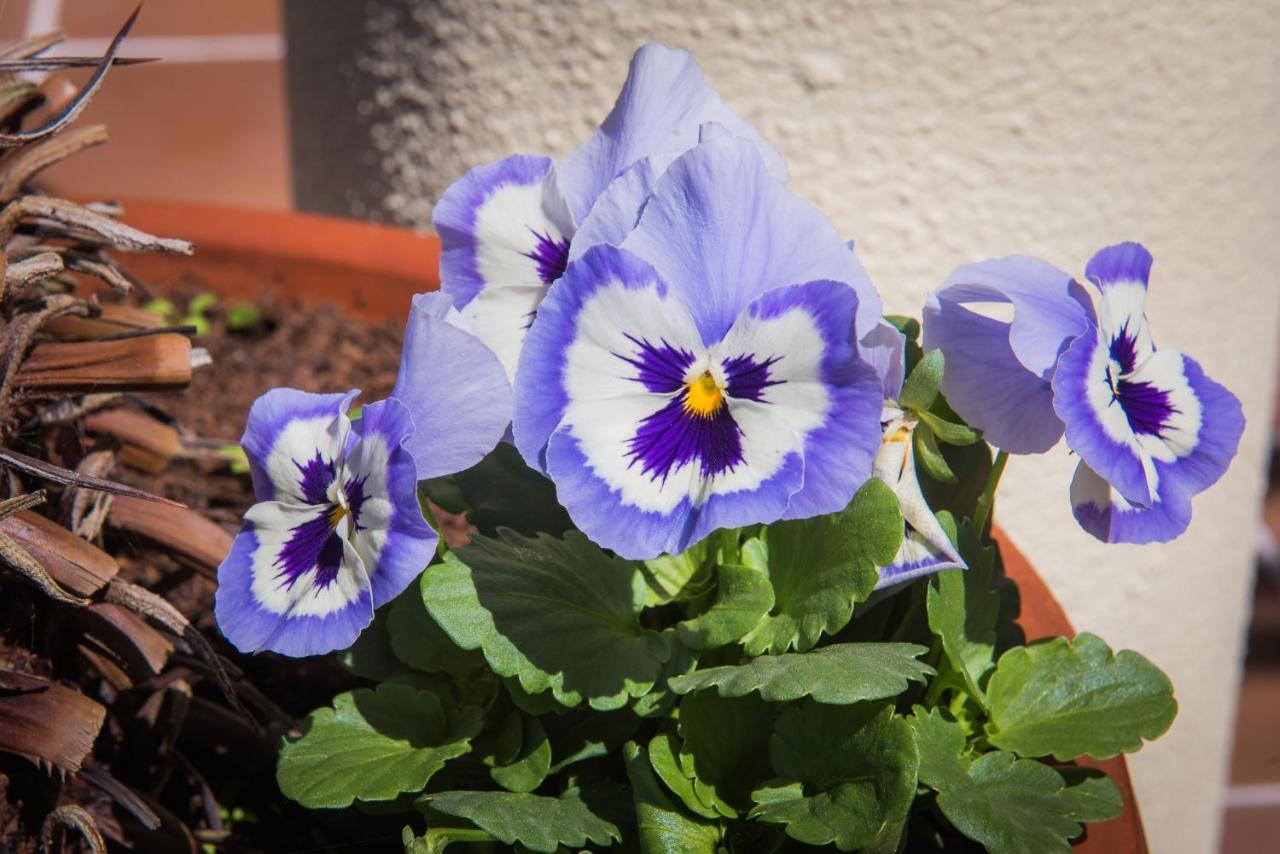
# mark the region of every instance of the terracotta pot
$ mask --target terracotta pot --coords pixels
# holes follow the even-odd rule
[[[413,294],[438,288],[439,242],[434,236],[361,222],[311,215],[168,203],[134,202],[125,205],[127,222],[146,231],[190,240],[198,246],[194,257],[133,256],[123,260],[146,281],[162,288],[186,274],[197,274],[207,286],[229,296],[252,299],[267,290],[311,301],[332,303],[372,320],[406,317]],[[1049,636],[1075,634],[1064,611],[1026,559],[997,528],[996,533],[1008,574],[1020,588],[1022,608],[1020,622],[1029,640]],[[1126,807],[1119,819],[1091,826],[1075,850],[1089,854],[1149,854],[1124,757],[1100,762],[1081,762],[1105,770],[1123,791]]]

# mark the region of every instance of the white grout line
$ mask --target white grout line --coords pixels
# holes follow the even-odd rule
[[[1254,808],[1280,806],[1280,783],[1265,783],[1263,784],[1253,784],[1233,785],[1228,787],[1223,806],[1227,809]]]
[[[241,35],[183,36],[147,36],[127,37],[121,51],[122,56],[155,57],[170,63],[269,61],[279,61],[285,57],[285,41],[281,34],[246,34]],[[109,43],[108,39],[72,38],[64,41],[48,52],[46,56],[102,56]]]
[[[24,37],[29,37],[58,29],[62,10],[62,0],[28,0],[26,21],[24,27]]]

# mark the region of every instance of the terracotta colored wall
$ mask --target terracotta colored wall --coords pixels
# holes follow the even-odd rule
[[[503,2],[446,1],[420,4],[374,3],[362,67],[370,96],[360,116],[392,197],[359,203],[376,216],[421,225],[439,191],[467,167],[515,151],[567,153],[607,111],[635,46],[650,39],[691,47],[722,94],[778,144],[791,162],[794,188],[818,204],[853,238],[890,311],[917,312],[926,293],[958,263],[1013,252],[1033,253],[1078,272],[1094,249],[1118,239],[1142,239],[1157,259],[1149,309],[1161,345],[1186,349],[1243,398],[1251,424],[1234,471],[1196,504],[1194,528],[1176,544],[1156,548],[1106,547],[1091,540],[1070,521],[1066,490],[1075,462],[1064,450],[1013,462],[997,516],[1050,580],[1077,625],[1147,653],[1173,675],[1183,710],[1171,734],[1132,763],[1154,851],[1197,854],[1214,850],[1270,417],[1280,274],[1280,75],[1276,60],[1280,21],[1273,4],[1237,0],[1119,4],[1095,0],[1073,3],[706,0]]]

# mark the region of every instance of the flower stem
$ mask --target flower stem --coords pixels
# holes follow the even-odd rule
[[[719,549],[720,553],[720,565],[740,563],[740,532],[736,529],[722,529],[720,533]]]
[[[974,517],[975,530],[980,534],[985,531],[990,517],[996,490],[1008,459],[1008,452],[999,449],[989,473],[983,490],[976,503]]]

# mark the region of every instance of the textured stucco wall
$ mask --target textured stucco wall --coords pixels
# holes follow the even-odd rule
[[[1050,580],[1078,627],[1146,653],[1172,674],[1182,711],[1171,733],[1132,762],[1153,851],[1199,854],[1215,849],[1268,427],[1280,301],[1280,76],[1276,62],[1280,15],[1270,2],[908,2],[650,0],[643,3],[443,0],[397,11],[393,3],[369,4],[367,51],[358,66],[374,93],[361,112],[391,191],[380,204],[362,200],[357,212],[423,226],[436,195],[467,167],[518,151],[567,154],[607,112],[635,46],[651,39],[691,48],[722,95],[778,145],[791,163],[794,189],[816,203],[851,237],[890,311],[918,313],[925,294],[958,263],[1015,252],[1031,253],[1078,272],[1094,249],[1123,238],[1144,240],[1157,259],[1149,309],[1160,344],[1185,349],[1242,397],[1250,423],[1235,470],[1197,502],[1193,529],[1174,545],[1145,548],[1101,546],[1078,529],[1068,516],[1067,489],[1074,462],[1064,450],[1012,461],[997,516]]]

